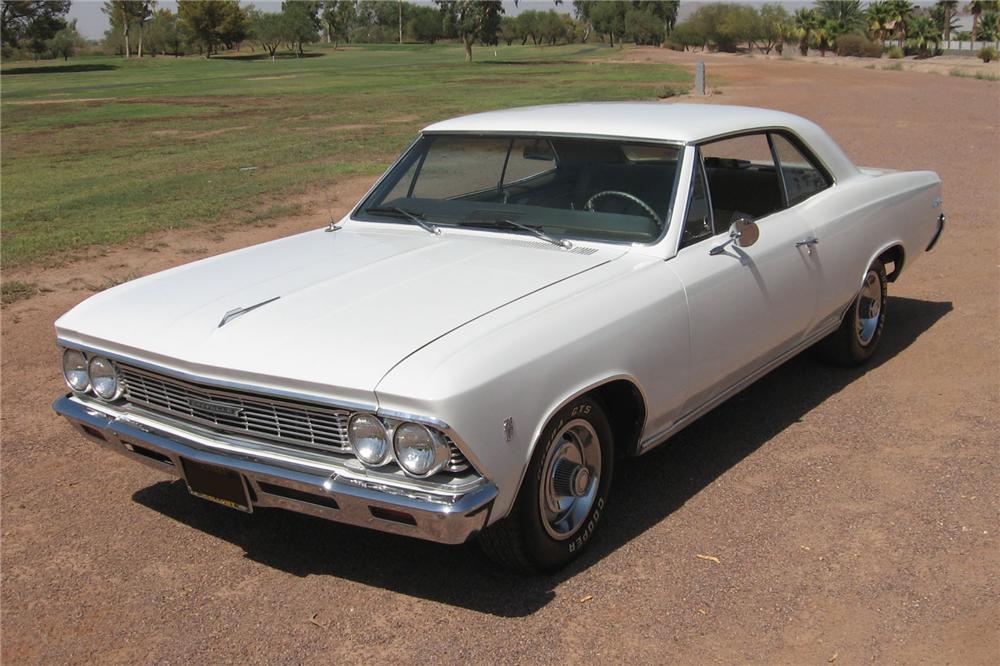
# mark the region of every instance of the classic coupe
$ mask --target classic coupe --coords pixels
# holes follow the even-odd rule
[[[271,506],[379,530],[456,545],[476,536],[491,558],[522,572],[554,570],[580,555],[606,516],[614,466],[624,457],[642,455],[792,356],[814,345],[840,364],[862,364],[874,355],[884,328],[887,285],[936,244],[944,226],[938,175],[856,167],[820,126],[785,112],[732,106],[646,103],[590,103],[511,109],[446,120],[427,126],[350,213],[326,227],[188,264],[122,284],[87,299],[55,322],[67,392],[53,404],[80,432],[112,450],[182,479],[192,494],[244,512]]]

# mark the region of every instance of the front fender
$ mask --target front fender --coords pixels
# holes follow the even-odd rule
[[[636,385],[647,405],[646,430],[659,430],[683,405],[688,379],[689,326],[683,289],[662,260],[630,257],[599,267],[512,303],[455,331],[411,355],[390,372],[376,388],[380,409],[430,415],[449,424],[476,468],[499,488],[490,521],[504,517],[510,510],[537,441],[549,418],[571,399],[615,379],[626,379]],[[509,417],[514,424],[509,437],[503,422]]]

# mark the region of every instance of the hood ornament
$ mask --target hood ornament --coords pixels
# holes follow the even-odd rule
[[[220,328],[231,321],[253,310],[277,300],[281,297],[278,296],[247,307],[240,307],[227,311],[217,326]]]

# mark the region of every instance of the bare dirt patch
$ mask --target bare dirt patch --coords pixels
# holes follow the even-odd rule
[[[773,107],[807,115],[824,126],[858,164],[940,172],[950,225],[938,247],[891,287],[885,336],[874,364],[864,371],[843,371],[799,357],[714,411],[659,451],[620,467],[603,531],[580,563],[557,575],[531,580],[496,572],[471,548],[443,547],[269,510],[246,516],[190,498],[182,485],[102,450],[75,434],[50,412],[49,403],[63,390],[52,335],[52,320],[103,284],[321,225],[354,202],[372,179],[356,179],[301,196],[302,215],[251,228],[230,223],[160,234],[56,267],[6,270],[3,277],[38,286],[38,293],[2,310],[2,583],[4,663],[283,662],[375,660],[394,663],[518,662],[839,664],[870,663],[995,664],[1000,626],[997,441],[1000,424],[998,250],[1000,147],[995,86],[977,80],[747,58],[711,61],[708,81],[722,90],[707,101]],[[667,62],[693,62],[666,52]]]

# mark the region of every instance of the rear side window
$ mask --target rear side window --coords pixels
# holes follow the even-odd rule
[[[815,165],[813,161],[808,158],[790,141],[784,136],[777,134],[771,135],[775,153],[780,164],[780,168],[789,207],[793,206],[805,200],[828,187],[829,183],[826,177]]]

